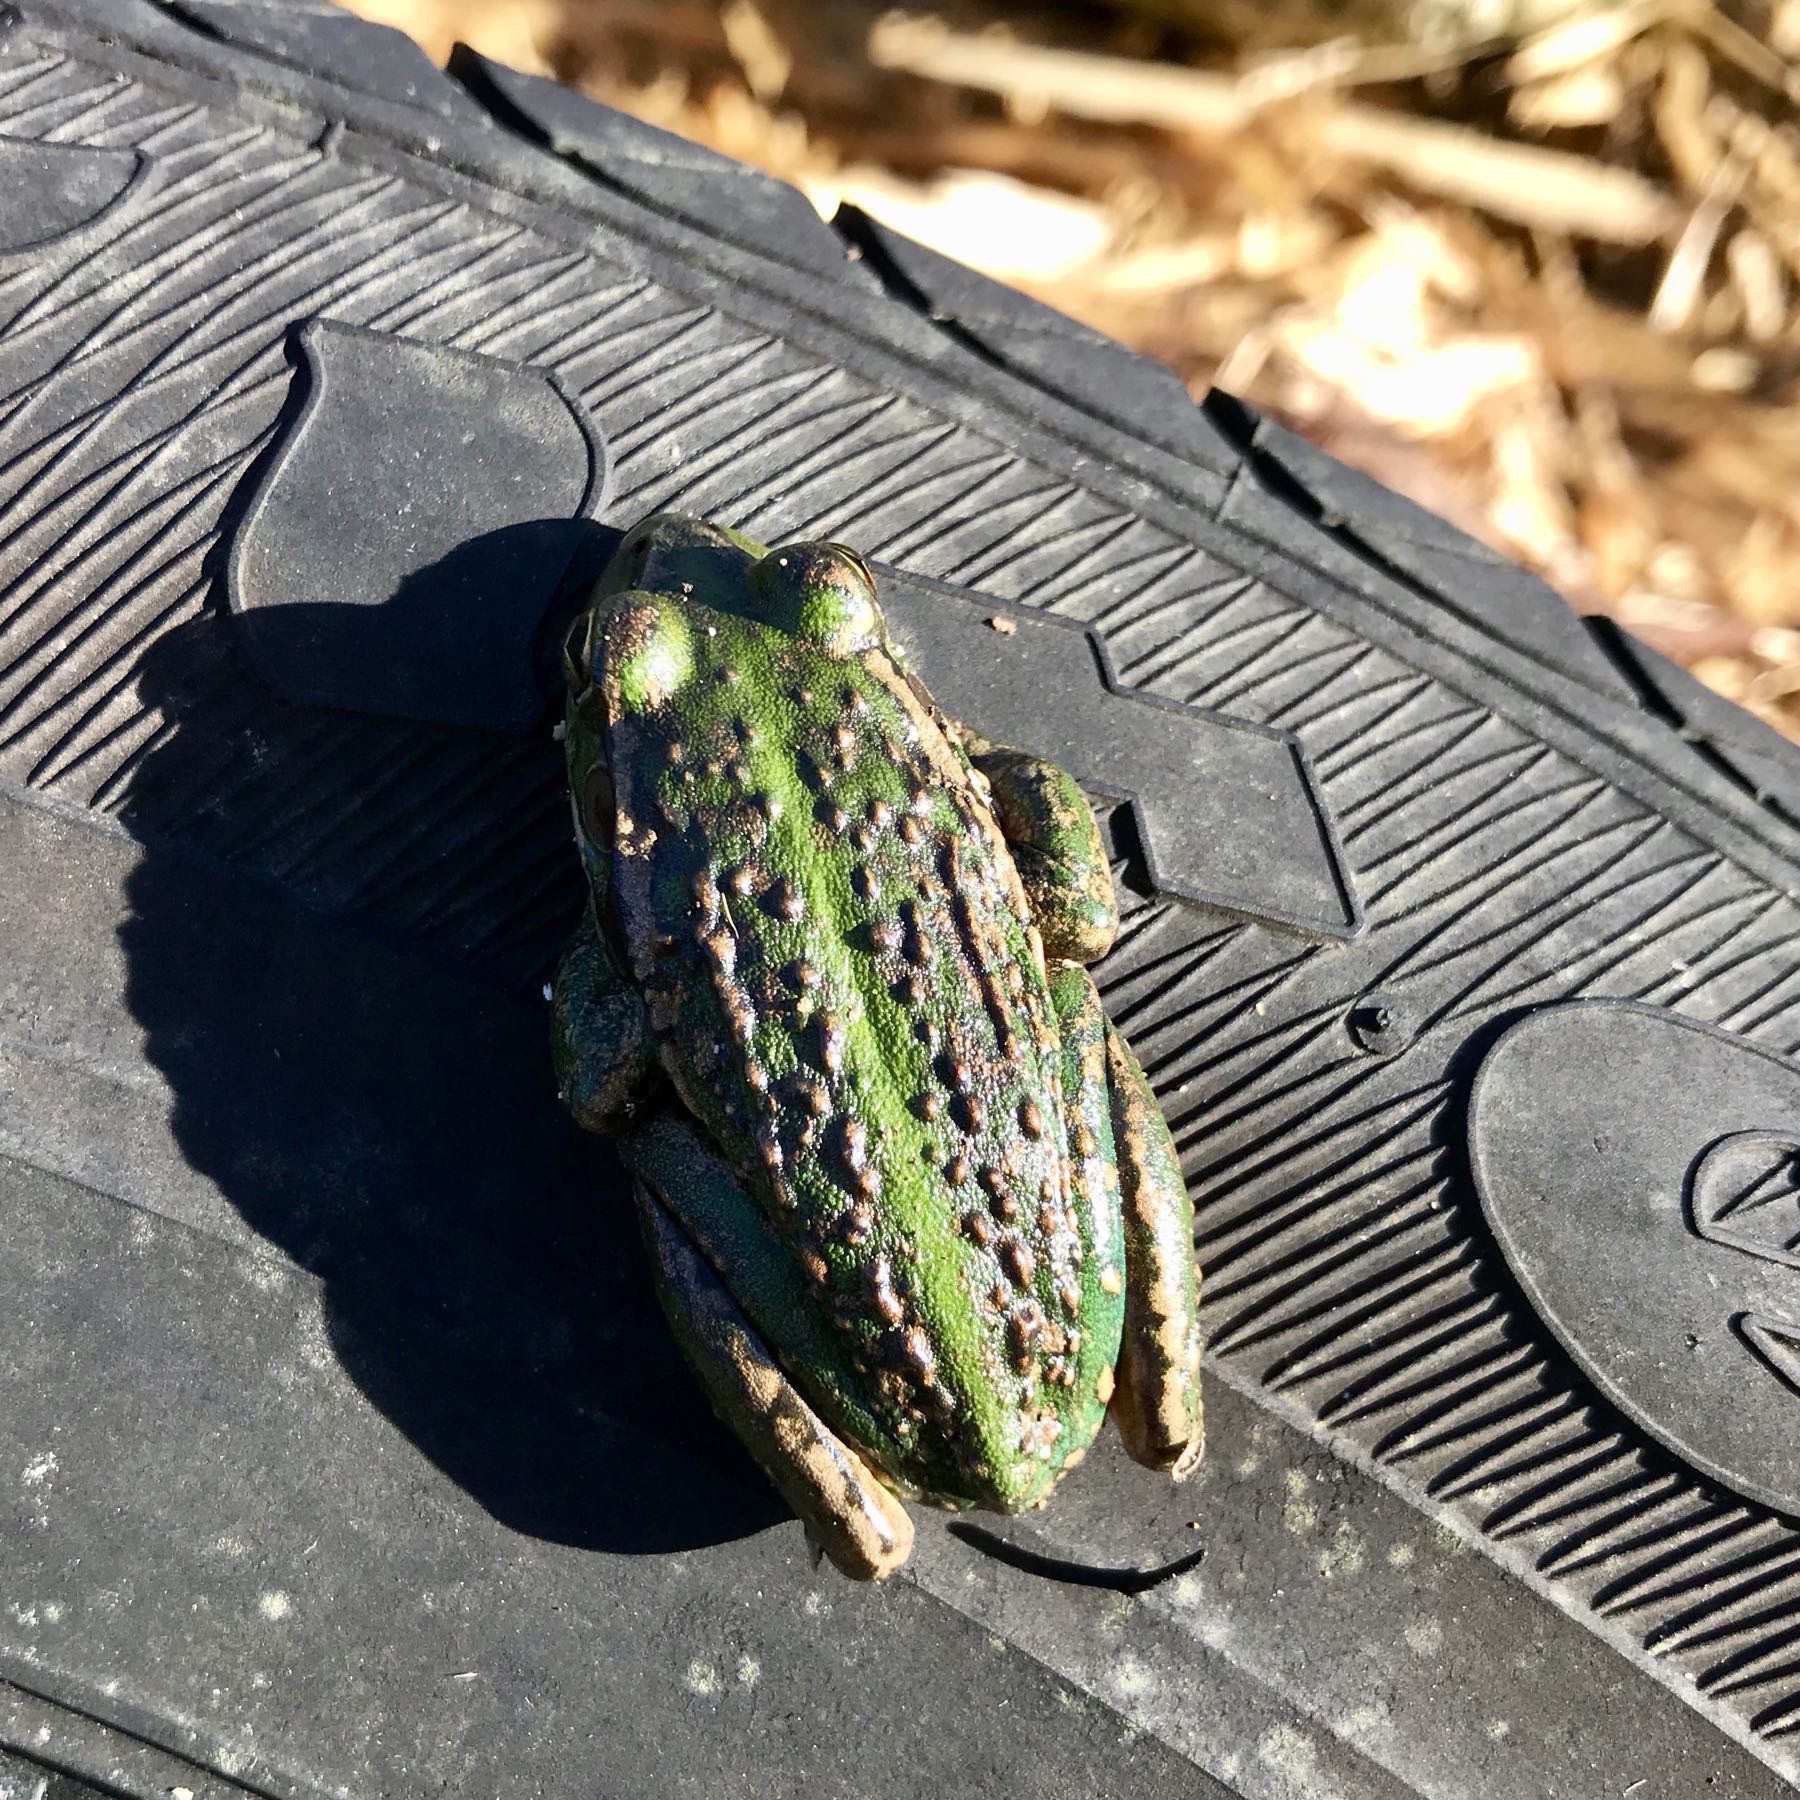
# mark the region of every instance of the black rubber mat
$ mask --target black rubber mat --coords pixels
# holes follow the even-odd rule
[[[1544,585],[1223,396],[1195,408],[1170,373],[856,215],[827,224],[782,184],[470,54],[438,72],[403,39],[319,4],[53,0],[8,13],[0,48],[0,1359],[0,1741],[0,1795],[819,1794],[1765,1796],[1800,1769],[1800,754],[1620,633],[1579,619]],[[914,1562],[882,1590],[839,1580],[706,1409],[658,1314],[616,1163],[556,1108],[542,987],[581,901],[547,700],[557,633],[619,528],[667,506],[724,519],[765,541],[831,535],[867,553],[926,682],[975,726],[1067,761],[1105,808],[1128,917],[1101,986],[1155,1081],[1186,1161],[1207,1277],[1210,1455],[1180,1490],[1101,1450],[1028,1520],[921,1518]]]

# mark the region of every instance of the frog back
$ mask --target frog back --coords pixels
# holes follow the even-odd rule
[[[1119,1337],[1117,1188],[1082,1176],[1065,1113],[1065,1059],[1038,934],[981,784],[924,694],[885,649],[837,659],[779,631],[675,597],[625,596],[616,601],[606,628],[607,753],[615,819],[611,901],[670,1081],[751,1190],[840,1353],[827,1368],[790,1371],[829,1420],[870,1454],[899,1487],[939,1501],[1015,1510],[1038,1501],[1099,1429]]]

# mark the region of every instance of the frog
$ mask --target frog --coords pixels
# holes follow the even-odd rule
[[[722,523],[662,512],[626,532],[564,640],[562,742],[586,903],[551,984],[553,1059],[560,1097],[580,1126],[614,1138],[627,1172],[662,1311],[713,1406],[846,1576],[882,1581],[905,1564],[915,1538],[907,1503],[1014,1514],[1042,1506],[1112,1417],[1131,1458],[1183,1481],[1204,1445],[1194,1216],[1176,1148],[1148,1077],[1105,1011],[1091,973],[1120,928],[1111,858],[1093,810],[1071,774],[944,715],[887,629],[868,561],[830,540],[766,546]]]

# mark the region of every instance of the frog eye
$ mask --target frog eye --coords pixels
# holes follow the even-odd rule
[[[847,546],[834,541],[828,541],[819,547],[847,561],[873,595],[876,590],[876,581],[868,563],[859,553]]]
[[[752,569],[750,579],[763,619],[794,636],[811,642],[828,655],[850,657],[873,647],[881,640],[882,624],[871,573],[861,556],[841,545],[821,542],[788,546],[771,551]]]

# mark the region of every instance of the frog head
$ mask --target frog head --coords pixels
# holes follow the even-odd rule
[[[796,543],[768,550],[742,534],[707,521],[676,514],[656,514],[624,535],[595,588],[596,610],[612,597],[629,592],[673,597],[780,630],[836,657],[856,655],[881,643],[884,633],[873,574],[861,556],[843,545],[827,542]]]
[[[831,542],[806,542],[768,550],[741,534],[705,520],[675,514],[653,515],[624,535],[595,588],[592,602],[573,623],[564,642],[562,662],[568,701],[564,732],[580,838],[597,877],[610,841],[612,728],[622,720],[692,703],[681,697],[697,666],[697,650],[736,620],[755,634],[776,634],[836,661],[854,658],[885,644],[885,629],[870,568],[855,551]]]

